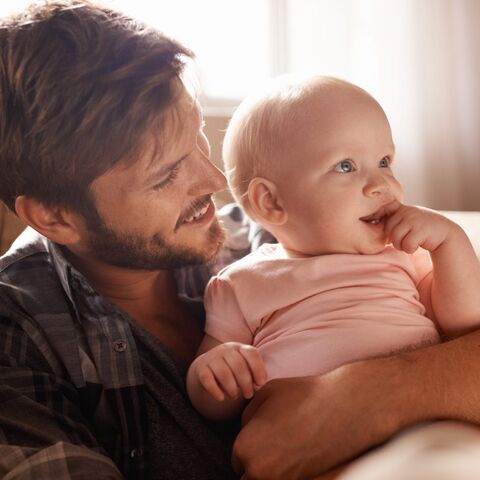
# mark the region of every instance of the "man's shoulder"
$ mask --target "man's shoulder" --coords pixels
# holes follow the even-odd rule
[[[72,311],[72,307],[66,295],[59,272],[55,266],[56,258],[55,247],[44,237],[28,228],[16,240],[11,247],[0,259],[0,354],[0,359],[4,362],[9,361],[12,366],[15,362],[37,368],[36,363],[44,365],[44,371],[50,371],[62,376],[67,372],[76,385],[81,385],[83,381],[79,353],[75,347],[78,343]]]
[[[47,240],[32,229],[26,229],[15,241],[10,248],[0,259],[0,286],[1,308],[0,313],[12,315],[20,311],[33,316],[45,309],[41,306],[46,300],[53,284],[58,282],[47,245]]]
[[[13,289],[19,297],[22,293],[27,293],[36,288],[42,288],[48,281],[48,277],[55,275],[47,245],[48,241],[43,237],[32,229],[28,227],[14,242],[11,247],[0,259],[0,291],[8,291]]]
[[[14,269],[21,269],[25,267],[27,268],[39,262],[49,263],[48,256],[47,239],[31,228],[27,228],[16,239],[4,255],[0,257],[0,279],[4,272],[12,267]]]

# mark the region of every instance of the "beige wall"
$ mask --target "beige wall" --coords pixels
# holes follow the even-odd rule
[[[0,255],[4,253],[8,249],[10,245],[13,241],[23,229],[24,225],[14,214],[10,212],[4,204],[0,202]]]

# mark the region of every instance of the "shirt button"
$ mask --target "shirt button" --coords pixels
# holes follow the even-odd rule
[[[143,449],[141,448],[133,448],[130,453],[130,457],[133,459],[138,458],[143,456]]]
[[[127,349],[127,345],[126,341],[122,340],[118,340],[114,342],[113,347],[116,352],[123,352]]]

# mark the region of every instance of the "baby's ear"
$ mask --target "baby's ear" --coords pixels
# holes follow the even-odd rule
[[[275,225],[284,225],[287,221],[288,215],[285,209],[277,186],[271,181],[261,177],[256,177],[250,181],[247,194],[248,194],[249,206],[254,218],[266,224]]]

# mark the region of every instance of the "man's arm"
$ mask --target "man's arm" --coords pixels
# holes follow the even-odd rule
[[[0,445],[0,477],[10,480],[36,479],[41,480],[84,480],[88,478],[106,480],[122,480],[122,476],[111,460],[106,456],[80,446],[63,442],[59,442],[53,445],[40,449],[10,445]]]
[[[0,478],[16,479],[33,478],[40,480],[64,480],[92,478],[99,479],[112,479],[119,480],[123,478],[111,459],[106,456],[101,448],[95,441],[86,423],[81,421],[70,399],[63,397],[62,388],[57,388],[50,377],[21,368],[13,369],[5,376],[5,367],[0,367]],[[32,380],[32,384],[28,385],[25,379],[28,375]],[[17,376],[18,382],[12,381],[12,375]]]
[[[93,478],[101,480],[123,478],[112,460],[107,456],[97,440],[89,423],[84,416],[80,406],[79,393],[74,386],[54,370],[29,336],[23,330],[18,323],[4,316],[0,316],[0,478],[17,479],[33,478],[37,480],[63,480]],[[39,331],[34,335],[42,335]]]
[[[343,366],[322,376],[276,380],[268,383],[259,391],[246,409],[243,418],[244,426],[237,438],[234,447],[233,458],[236,469],[244,474],[243,479],[282,478],[296,479],[313,477],[357,456],[368,449],[381,443],[406,426],[419,422],[440,419],[455,419],[480,424],[480,371],[475,367],[480,357],[480,330],[442,344],[390,357],[362,361]]]
[[[111,459],[107,457],[97,442],[75,401],[77,393],[63,380],[55,378],[52,374],[33,370],[26,367],[15,367],[3,355],[1,359],[0,374],[0,478],[16,479],[33,478],[40,480],[65,480],[90,478],[119,480],[123,478]]]

